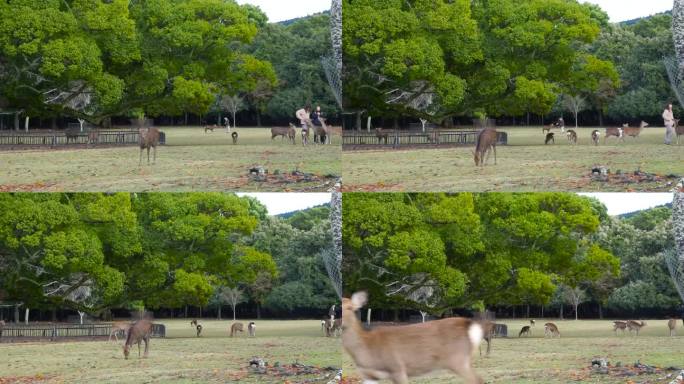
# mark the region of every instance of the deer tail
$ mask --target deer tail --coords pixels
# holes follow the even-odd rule
[[[469,340],[473,348],[473,349],[478,348],[483,339],[484,335],[484,330],[481,324],[477,322],[471,322],[467,332]]]

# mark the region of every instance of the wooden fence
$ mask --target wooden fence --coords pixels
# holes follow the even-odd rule
[[[362,149],[396,148],[409,147],[454,146],[468,146],[475,145],[479,131],[467,130],[469,131],[439,130],[425,132],[405,131],[383,131],[388,134],[387,139],[378,137],[375,132],[367,133],[368,132],[346,131],[343,134],[343,149],[351,149],[353,150]],[[508,136],[506,132],[498,132],[498,145],[508,145]]]
[[[15,341],[27,339],[42,339],[57,340],[61,338],[100,338],[109,337],[111,330],[112,324],[47,324],[29,325],[11,324],[5,326],[0,332],[0,341]],[[165,326],[162,324],[153,324],[153,332],[152,337],[162,338],[166,336]]]
[[[139,132],[136,130],[122,130],[120,131],[100,131],[91,139],[88,132],[67,135],[66,132],[41,132],[24,134],[16,133],[6,133],[0,132],[0,148],[43,147],[55,148],[73,145],[80,146],[127,146],[138,145],[139,141]],[[160,144],[164,145],[166,140],[163,132],[160,132]]]

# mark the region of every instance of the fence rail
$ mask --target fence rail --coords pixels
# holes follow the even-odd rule
[[[111,330],[112,324],[63,324],[33,325],[25,326],[23,325],[14,324],[6,326],[0,330],[0,341],[7,340],[36,339],[47,339],[54,340],[62,338],[86,338],[109,337]],[[152,337],[164,338],[166,335],[165,325],[161,324],[153,324],[153,330]]]
[[[453,131],[433,130],[435,131],[421,132],[383,131],[387,133],[387,137],[378,137],[377,133],[358,132],[344,132],[343,137],[343,149],[368,149],[409,147],[452,146],[462,146],[475,145],[479,131]],[[497,145],[508,145],[508,136],[506,132],[498,132],[497,139]]]
[[[91,145],[118,146],[125,146],[138,145],[139,141],[139,132],[131,130],[122,130],[120,131],[98,131],[92,136],[87,132],[81,132],[75,133],[63,131],[61,132],[20,134],[16,133],[4,133],[0,132],[0,147],[48,147],[53,148],[65,146],[76,145],[86,146]],[[160,131],[160,144],[165,145],[165,135]]]

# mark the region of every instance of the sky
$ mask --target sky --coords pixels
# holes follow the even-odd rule
[[[331,0],[248,0],[236,0],[240,4],[251,4],[259,6],[267,15],[270,22],[278,22],[306,16],[331,9]]]
[[[608,209],[608,215],[615,216],[651,208],[667,204],[672,202],[674,197],[672,193],[583,193],[579,195],[594,197],[601,201]]]
[[[672,10],[673,6],[673,0],[588,0],[584,2],[597,4],[610,15],[611,22],[620,22],[652,15],[657,13],[661,13],[668,10]]]
[[[294,211],[301,210],[324,204],[330,202],[331,197],[331,193],[238,193],[237,196],[250,196],[254,197],[267,207],[269,215],[277,215]]]

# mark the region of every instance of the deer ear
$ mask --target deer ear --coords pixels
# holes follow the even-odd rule
[[[351,299],[351,303],[354,310],[357,310],[361,308],[366,305],[368,297],[367,293],[364,291],[360,292],[358,292],[353,294]]]

